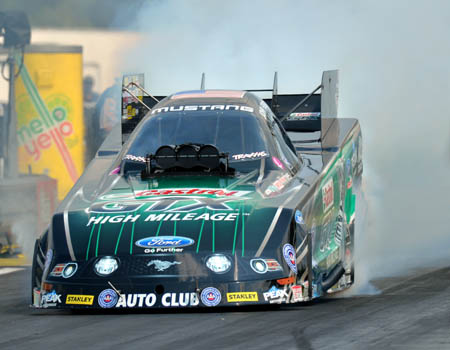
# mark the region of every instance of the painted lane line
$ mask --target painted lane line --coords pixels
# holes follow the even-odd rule
[[[7,267],[3,268],[0,268],[0,275],[4,275],[19,271],[24,270],[24,268],[18,268]]]

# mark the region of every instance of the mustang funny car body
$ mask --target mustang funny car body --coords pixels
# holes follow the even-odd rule
[[[199,90],[175,93],[156,103],[156,98],[133,96],[130,86],[125,84],[124,113],[121,130],[109,136],[93,161],[55,213],[48,229],[36,242],[32,273],[32,305],[37,308],[135,308],[208,307],[302,302],[348,287],[353,283],[353,259],[355,208],[355,192],[360,182],[362,170],[360,127],[356,119],[337,119],[337,71],[324,72],[320,94],[302,95],[278,95],[274,86],[272,98],[264,100],[249,91]],[[309,98],[308,105],[301,101]]]

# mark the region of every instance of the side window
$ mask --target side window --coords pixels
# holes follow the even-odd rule
[[[280,153],[284,159],[282,159],[288,166],[291,171],[295,172],[299,169],[301,162],[299,158],[297,157],[295,149],[291,141],[280,125],[278,120],[275,117],[272,129],[275,135],[275,140]]]

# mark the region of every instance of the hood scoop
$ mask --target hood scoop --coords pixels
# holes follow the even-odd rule
[[[159,176],[172,175],[227,175],[231,176],[235,173],[234,169],[229,167],[227,153],[221,153],[214,145],[186,143],[178,145],[166,145],[159,147],[155,154],[148,154],[146,157],[146,167],[141,174],[142,179],[154,178]]]

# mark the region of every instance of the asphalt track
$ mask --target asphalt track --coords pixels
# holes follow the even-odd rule
[[[260,308],[190,311],[175,310],[171,311],[119,312],[74,313],[60,310],[32,310],[28,308],[29,284],[29,268],[0,276],[0,349],[130,349],[336,349],[450,349],[450,268],[442,268],[409,277],[384,279],[375,282],[381,293],[373,296],[322,299],[308,305],[268,308]]]

